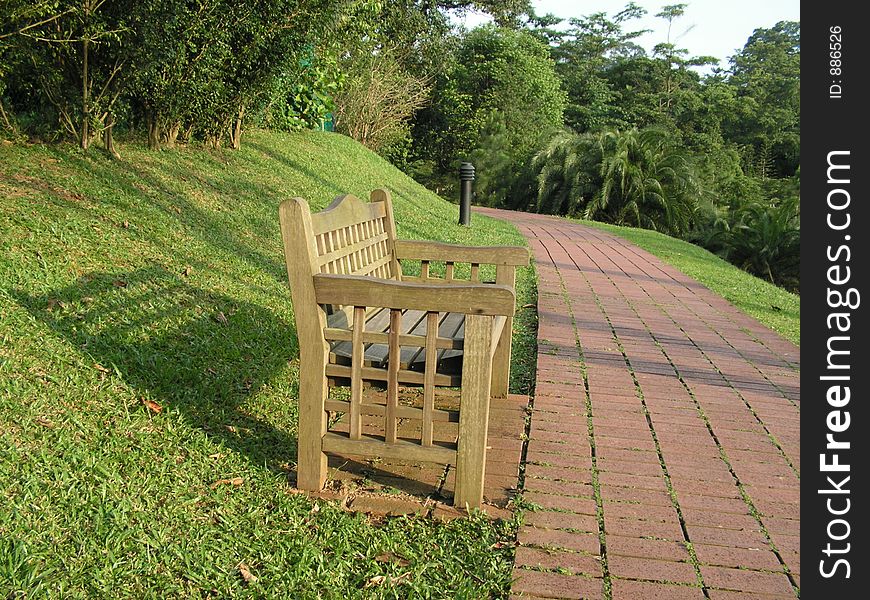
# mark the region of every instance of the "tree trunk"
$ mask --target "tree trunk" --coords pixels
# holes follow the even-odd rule
[[[242,121],[244,114],[245,108],[243,104],[240,104],[239,109],[232,133],[232,139],[231,137],[232,147],[235,151],[240,149]]]
[[[160,129],[158,123],[157,116],[154,110],[150,109],[147,112],[146,117],[148,129],[148,148],[152,150],[159,150],[160,146]]]
[[[89,41],[86,37],[83,41],[82,81],[82,112],[83,112],[80,136],[80,145],[83,150],[87,150],[90,139],[89,122],[90,116],[88,90],[88,79]]]
[[[14,128],[9,119],[1,101],[0,102],[0,117],[2,117],[5,127],[10,131],[14,131]]]
[[[181,141],[186,144],[190,142],[194,128],[194,126],[191,122],[187,127],[183,134],[181,136]]]
[[[167,129],[166,134],[166,147],[171,149],[175,148],[175,144],[179,134],[181,123],[175,122]]]
[[[222,134],[218,131],[219,132],[210,133],[205,136],[205,144],[214,149],[219,149],[221,145],[222,138]]]
[[[111,112],[106,116],[105,128],[103,133],[105,149],[111,157],[117,160],[121,158],[114,146],[113,138],[114,116]]]

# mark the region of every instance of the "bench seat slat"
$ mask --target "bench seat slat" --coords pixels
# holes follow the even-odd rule
[[[465,315],[458,313],[445,313],[441,315],[438,332],[439,342],[439,368],[447,360],[461,358]],[[403,336],[420,336],[422,342],[425,335],[426,326],[425,311],[407,310],[403,312],[401,332]],[[420,346],[403,346],[401,350],[401,369],[421,369],[425,362],[425,350]],[[364,356],[366,365],[385,367],[388,361],[388,346],[384,343],[372,343],[366,345]],[[389,327],[389,309],[384,309],[375,313],[366,320],[366,333],[385,333]],[[349,341],[331,341],[331,352],[334,358],[350,359],[353,347]],[[327,317],[327,324],[329,328],[348,329],[346,313],[339,311]]]

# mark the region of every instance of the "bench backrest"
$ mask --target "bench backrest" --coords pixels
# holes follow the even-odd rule
[[[370,202],[365,202],[352,195],[339,196],[323,211],[312,214],[306,201],[300,197],[283,202],[280,208],[280,220],[287,268],[299,336],[302,343],[303,329],[322,332],[325,323],[325,313],[332,307],[319,307],[315,301],[313,278],[315,274],[325,273],[368,276],[387,279],[401,279],[401,267],[395,256],[396,229],[390,193],[380,188],[370,193]]]
[[[351,275],[367,275],[380,278],[399,279],[398,263],[394,256],[395,226],[390,195],[386,190],[375,190],[371,195],[371,201],[367,203],[352,195],[339,196],[324,211],[311,215],[312,231],[315,239],[316,261],[320,273],[331,273]]]

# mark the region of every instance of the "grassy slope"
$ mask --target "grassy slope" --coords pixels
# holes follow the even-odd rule
[[[796,295],[745,272],[701,247],[652,231],[586,221],[582,223],[597,227],[625,238],[655,255],[703,284],[745,312],[796,344],[800,345],[800,298]]]
[[[510,578],[511,548],[491,549],[496,541],[510,534],[510,526],[472,519],[439,526],[426,519],[393,519],[378,525],[325,504],[315,512],[306,497],[294,494],[287,478],[295,457],[297,349],[276,216],[278,201],[292,195],[305,196],[317,210],[341,192],[363,195],[376,186],[393,190],[400,236],[479,244],[523,244],[514,227],[476,215],[471,230],[456,225],[456,208],[423,189],[391,166],[344,137],[322,133],[287,135],[253,132],[240,152],[188,149],[153,154],[136,144],[121,145],[122,161],[112,162],[97,150],[84,154],[72,147],[0,146],[0,456],[0,597],[21,589],[37,595],[107,597],[160,597],[218,595],[357,597],[427,595],[438,597],[502,595]],[[513,388],[520,391],[530,376],[534,323],[523,310]],[[413,572],[401,587],[363,588],[372,576]],[[535,275],[527,268],[519,276],[520,305],[533,301]],[[259,581],[246,588],[235,565],[247,563]],[[409,559],[409,566],[374,559],[387,550]],[[242,485],[211,485],[220,479],[244,478]],[[144,409],[143,399],[164,407],[159,414]]]

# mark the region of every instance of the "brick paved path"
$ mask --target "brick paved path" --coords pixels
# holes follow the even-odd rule
[[[488,213],[514,222],[528,238],[536,260],[539,282],[538,374],[526,468],[525,497],[544,509],[529,513],[519,535],[513,593],[518,597],[578,598],[747,599],[795,598],[799,582],[799,350],[690,278],[626,241],[598,230],[550,217],[498,211]]]

